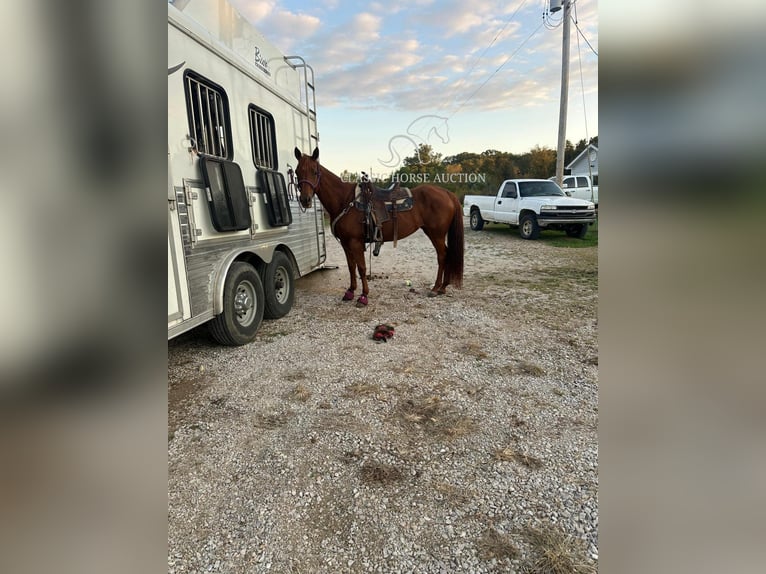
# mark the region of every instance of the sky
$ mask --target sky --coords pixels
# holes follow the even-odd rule
[[[330,170],[387,174],[405,157],[413,155],[415,144],[426,143],[444,157],[464,152],[480,153],[490,149],[521,154],[537,146],[557,149],[561,82],[562,10],[543,18],[547,3],[542,0],[495,1],[491,0],[417,0],[362,3],[342,0],[230,0],[233,5],[284,53],[302,55],[315,71],[320,159]],[[572,143],[598,134],[598,0],[575,0],[570,43],[570,74],[566,136]]]

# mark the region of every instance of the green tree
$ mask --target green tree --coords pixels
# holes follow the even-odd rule
[[[556,165],[556,151],[549,148],[536,145],[530,152],[529,177],[536,178],[547,178],[555,173]]]
[[[442,164],[442,155],[433,150],[432,146],[423,143],[419,145],[415,153],[411,156],[406,157],[403,161],[404,165],[408,167],[421,165],[424,166],[434,166]]]

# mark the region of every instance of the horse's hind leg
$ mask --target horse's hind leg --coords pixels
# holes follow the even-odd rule
[[[428,296],[436,296],[445,293],[448,282],[444,282],[445,267],[447,251],[445,237],[435,236],[424,230],[431,241],[437,253],[438,268],[436,281],[430,292],[429,291]]]

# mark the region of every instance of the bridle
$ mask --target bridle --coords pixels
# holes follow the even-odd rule
[[[311,182],[310,180],[306,179],[299,180],[297,184],[297,188],[300,195],[301,189],[301,185],[305,183],[311,187],[313,195],[316,195],[317,190],[320,186],[321,174],[320,166],[318,161],[316,161],[316,178],[315,182]],[[307,211],[308,207],[304,208],[302,204],[299,199],[298,203],[303,212]]]

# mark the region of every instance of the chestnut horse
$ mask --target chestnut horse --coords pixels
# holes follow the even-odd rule
[[[357,306],[367,305],[369,291],[364,253],[365,249],[365,233],[364,214],[354,207],[356,183],[345,181],[319,164],[319,151],[316,147],[311,156],[305,155],[296,147],[295,154],[298,161],[296,172],[300,194],[299,201],[304,209],[311,205],[312,197],[316,195],[330,216],[333,234],[339,239],[346,256],[350,277],[350,285],[343,297],[344,302],[353,300],[357,284],[357,269],[362,282],[362,292],[357,301]],[[413,204],[412,210],[397,212],[397,239],[406,237],[422,228],[437,252],[438,270],[435,283],[428,294],[434,296],[445,293],[446,287],[451,284],[457,288],[461,287],[463,278],[464,236],[462,207],[456,196],[448,190],[437,186],[425,184],[411,189]],[[382,224],[383,241],[393,241],[393,225],[390,219]]]

